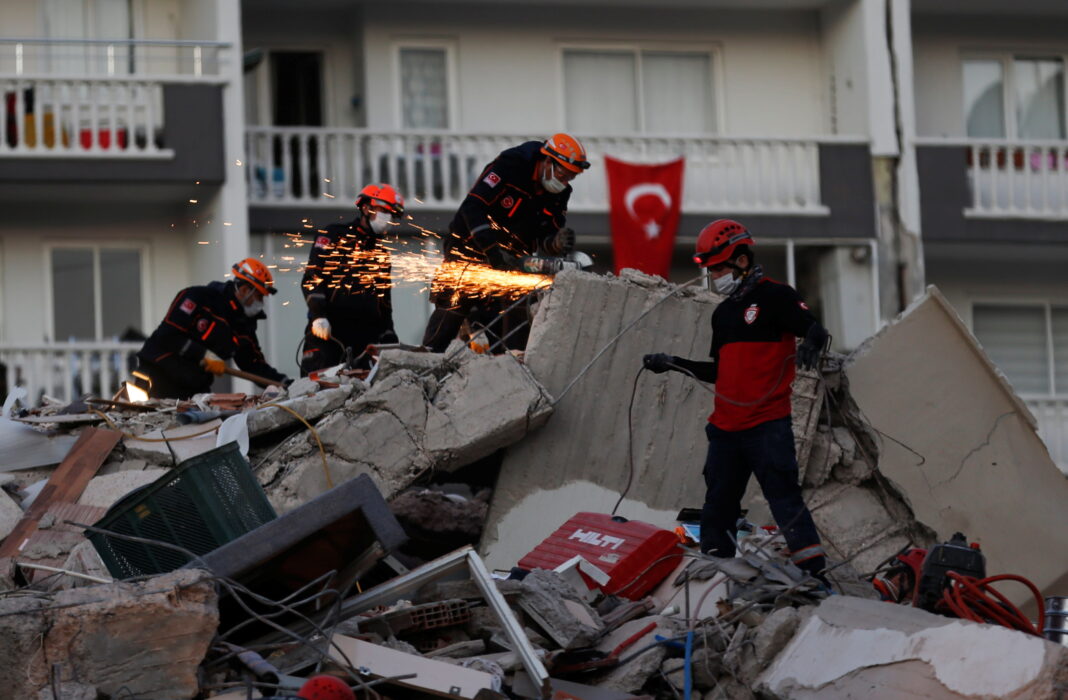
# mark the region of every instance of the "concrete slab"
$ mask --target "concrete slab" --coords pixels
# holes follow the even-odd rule
[[[1001,698],[1058,698],[1068,673],[1068,649],[1042,639],[1005,628],[945,618],[916,609],[836,595],[824,601],[802,625],[785,648],[758,679],[757,690],[775,697],[793,700],[857,697]]]
[[[146,469],[139,471],[121,471],[101,476],[94,477],[89,483],[78,500],[78,504],[96,506],[108,508],[131,491],[153,482],[167,473],[168,469]]]
[[[1068,481],[1051,459],[1036,431],[1033,417],[938,290],[930,286],[926,295],[854,353],[846,366],[853,397],[873,427],[894,439],[883,439],[878,469],[906,492],[917,518],[947,540],[956,530],[982,543],[989,573],[1018,573],[1030,579],[1049,595],[1063,593],[1068,584],[1068,563],[1051,553],[1068,550],[1068,532],[1061,525],[1068,496]],[[1005,592],[1015,603],[1031,599],[1024,588],[1005,586]]]
[[[139,436],[140,439],[123,439],[127,459],[142,459],[151,464],[163,466],[173,466],[195,456],[215,448],[217,432],[223,421],[216,419],[207,423],[178,426],[162,430],[154,430]]]

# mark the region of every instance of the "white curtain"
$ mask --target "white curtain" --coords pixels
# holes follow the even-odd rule
[[[987,353],[999,368],[1006,374],[1016,391],[1023,393],[1048,394],[1051,390],[1049,376],[1049,360],[1047,347],[1047,327],[1044,307],[1036,305],[975,305],[973,309],[973,331]]]
[[[52,39],[130,39],[131,35],[129,0],[42,0],[43,36]],[[110,62],[106,47],[70,44],[48,47],[46,68],[49,72],[63,75],[106,74],[109,69],[116,74],[129,73],[129,49],[124,46],[114,46]]]
[[[977,138],[1003,138],[1005,134],[1003,91],[1003,72],[1002,63],[997,60],[965,60],[963,64],[963,80],[964,104],[967,136]]]
[[[643,102],[646,132],[662,134],[680,133],[687,134],[714,132],[716,127],[711,74],[711,56],[706,53],[643,52],[642,56]]]
[[[605,134],[633,133],[639,131],[636,86],[636,58],[634,52],[569,50],[564,52],[565,114],[567,128],[581,133],[590,132]]]
[[[1028,139],[1064,139],[1064,90],[1062,61],[1058,59],[1035,59],[1015,59],[1014,64],[1014,78],[1016,97],[1016,113],[1018,137]]]
[[[402,120],[403,128],[416,129],[449,129],[446,51],[443,49],[427,48],[403,48],[400,52]]]

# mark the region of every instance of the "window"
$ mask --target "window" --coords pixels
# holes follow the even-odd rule
[[[973,307],[973,331],[990,357],[1006,375],[1017,391],[1026,395],[1068,395],[1068,306],[1044,304],[978,304]]]
[[[449,111],[448,74],[447,52],[445,48],[401,47],[399,51],[401,114],[402,127],[406,129],[446,129],[450,128]]]
[[[707,52],[685,52],[629,49],[566,49],[563,54],[565,117],[568,128],[580,132],[621,133],[706,133],[716,131],[712,70],[712,55]]]
[[[53,335],[57,341],[88,340],[107,340],[121,338],[129,329],[142,331],[142,250],[134,248],[106,247],[55,247],[50,250],[50,265],[52,284]]]
[[[40,7],[44,36],[50,39],[126,39],[133,38],[129,0],[43,0]],[[132,56],[128,48],[121,45],[112,46],[106,51],[88,44],[73,43],[49,46],[45,55],[48,63],[47,69],[53,73],[79,75],[89,73],[120,74],[132,72],[130,64]]]
[[[966,134],[971,137],[984,138],[1064,139],[1065,135],[1064,82],[1064,60],[1060,57],[1042,57],[1017,56],[969,59],[963,60],[963,88]]]

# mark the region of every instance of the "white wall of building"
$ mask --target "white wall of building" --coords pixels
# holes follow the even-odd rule
[[[1028,53],[1032,55],[1068,54],[1068,19],[1053,17],[1034,18],[1006,16],[988,17],[915,15],[913,19],[913,38],[917,135],[924,137],[965,137],[961,60],[965,55],[989,52]]]
[[[400,125],[396,59],[398,44],[428,42],[449,46],[454,64],[457,129],[463,131],[539,133],[564,127],[562,61],[562,47],[637,46],[643,48],[694,48],[714,51],[715,98],[721,111],[721,134],[798,136],[827,133],[827,126],[819,19],[815,12],[748,12],[713,10],[650,11],[646,8],[568,8],[565,23],[557,11],[498,4],[460,11],[449,3],[405,7],[399,2],[389,13],[366,13],[363,32],[366,59],[368,127],[393,130]]]

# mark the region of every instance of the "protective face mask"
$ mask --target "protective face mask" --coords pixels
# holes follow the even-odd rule
[[[265,306],[263,300],[256,300],[249,304],[243,306],[244,312],[249,318],[255,317],[263,311]]]
[[[736,289],[741,279],[735,279],[731,272],[720,277],[713,279],[714,286],[717,292],[724,295],[728,295]]]
[[[373,232],[377,235],[380,235],[385,232],[390,223],[391,218],[387,213],[375,210],[369,219],[369,223]]]
[[[542,186],[547,191],[554,194],[562,192],[566,187],[567,185],[556,178],[553,166],[550,164],[544,169],[550,174],[547,178],[543,176],[541,179]]]

